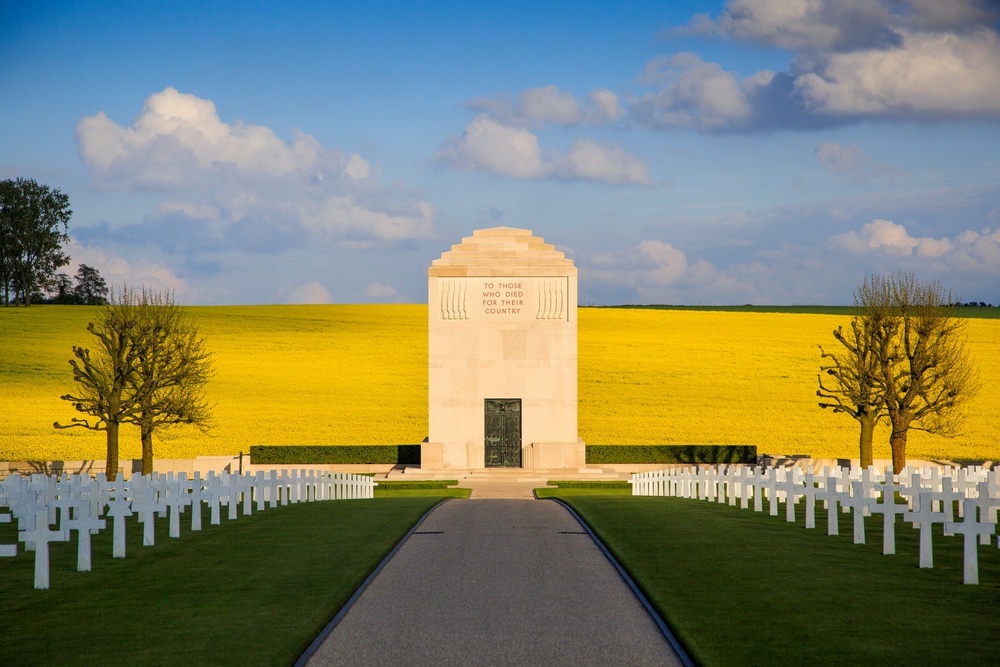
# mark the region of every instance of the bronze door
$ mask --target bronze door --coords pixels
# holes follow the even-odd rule
[[[521,467],[521,399],[485,399],[485,467]]]

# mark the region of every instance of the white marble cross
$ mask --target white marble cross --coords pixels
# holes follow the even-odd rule
[[[828,535],[839,535],[838,505],[843,499],[848,497],[847,493],[838,491],[838,484],[839,480],[836,476],[830,475],[825,478],[825,485],[824,489],[817,492],[816,496],[825,502],[827,510],[828,528]]]
[[[964,517],[962,522],[946,522],[943,528],[951,534],[963,534],[964,541],[963,583],[977,585],[979,581],[978,572],[978,553],[977,536],[985,533],[992,535],[996,530],[996,524],[979,522],[976,517],[977,507],[975,500],[964,500]]]
[[[181,493],[181,486],[175,483],[173,486],[168,488],[165,496],[161,502],[169,509],[169,537],[174,538],[180,538],[180,515],[186,507],[192,504],[192,499],[189,494]]]
[[[842,498],[841,502],[842,506],[851,508],[853,517],[853,527],[854,529],[853,540],[855,544],[865,544],[865,532],[864,517],[869,508],[872,501],[866,494],[863,480],[851,482],[852,493],[850,497]]]
[[[944,512],[934,512],[932,501],[934,494],[928,490],[920,493],[916,501],[917,510],[904,513],[904,521],[914,522],[914,526],[919,526],[920,533],[919,544],[919,568],[933,568],[932,532],[934,523],[944,523],[947,518]]]
[[[815,484],[815,477],[811,465],[804,476],[804,485],[802,495],[806,498],[805,509],[805,529],[811,529],[815,528],[815,501],[818,490]]]
[[[785,493],[786,519],[787,522],[795,523],[795,515],[794,508],[796,500],[796,496],[802,496],[802,485],[801,481],[796,480],[795,468],[784,470],[784,479],[779,481],[776,485],[776,490]]]
[[[991,485],[989,481],[980,481],[978,484],[978,494],[976,502],[981,520],[985,522],[996,524],[1000,507],[1000,498],[993,497],[991,489]],[[984,533],[980,535],[980,544],[987,545],[990,543],[990,536]]]
[[[76,530],[78,537],[78,550],[77,571],[86,572],[91,571],[91,535],[106,527],[106,521],[92,516],[91,512],[92,506],[89,500],[79,499],[78,503],[73,506],[72,518],[64,518],[59,527],[69,532]]]
[[[870,510],[872,514],[882,514],[884,519],[883,526],[883,555],[889,555],[895,554],[895,518],[897,514],[905,514],[908,510],[908,505],[895,503],[895,494],[902,488],[892,480],[892,474],[888,473],[885,481],[881,487],[881,501],[872,505]]]
[[[124,497],[117,497],[106,501],[108,508],[106,516],[113,518],[113,558],[126,558],[126,532],[125,517],[132,516],[131,505],[131,501]]]
[[[49,542],[68,541],[68,535],[66,530],[50,530],[48,522],[48,510],[36,512],[35,525],[33,530],[19,531],[19,539],[24,542],[31,541],[35,546],[35,556],[34,589],[48,589],[50,584],[49,569]]]
[[[131,508],[132,512],[138,515],[139,522],[144,524],[143,539],[143,546],[153,546],[155,543],[155,514],[163,515],[166,511],[167,507],[164,503],[157,501],[155,488],[147,487],[143,489],[140,497],[132,501]]]

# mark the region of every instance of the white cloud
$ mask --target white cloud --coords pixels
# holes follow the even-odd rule
[[[547,176],[550,168],[543,159],[537,136],[525,129],[503,125],[480,113],[466,127],[461,137],[451,139],[435,157],[436,161],[469,170],[479,169],[514,178],[535,178]]]
[[[483,114],[478,114],[467,126],[462,136],[450,138],[434,158],[437,163],[467,170],[480,170],[511,178],[528,179],[559,178],[569,180],[587,180],[615,184],[646,184],[649,180],[646,165],[620,147],[584,139],[575,142],[564,155],[554,151],[543,153],[537,136],[525,128],[504,125]]]
[[[321,284],[315,281],[311,281],[297,286],[290,289],[283,290],[282,295],[286,298],[285,302],[288,304],[328,304],[333,302],[332,294]]]
[[[166,212],[180,213],[189,218],[211,218],[255,228],[259,237],[263,228],[284,230],[287,237],[294,237],[288,230],[298,230],[314,240],[326,241],[346,236],[390,240],[428,236],[433,231],[434,208],[426,202],[379,185],[376,171],[362,156],[322,146],[314,137],[295,131],[290,143],[278,138],[270,128],[239,122],[230,124],[220,120],[214,102],[168,88],[147,98],[139,115],[130,126],[119,125],[102,112],[80,120],[77,129],[78,151],[96,183],[112,189],[172,192],[181,197],[165,204]]]
[[[748,99],[748,90],[767,83],[768,73],[764,72],[742,82],[738,81],[736,75],[725,71],[718,64],[705,62],[695,53],[682,53],[667,57],[657,57],[646,65],[642,78],[643,83],[661,87],[658,92],[643,97],[631,110],[642,124],[661,129],[692,126],[702,130],[711,130],[741,123],[751,114],[751,106]]]
[[[144,259],[129,261],[96,245],[85,245],[71,238],[64,248],[65,252],[71,257],[71,264],[63,270],[68,274],[74,275],[82,263],[97,269],[108,285],[120,288],[125,285],[135,288],[147,287],[162,292],[172,292],[179,303],[192,303],[203,297],[203,293],[189,285],[187,280],[179,276],[170,268],[160,263]]]
[[[861,227],[860,232],[852,231],[831,237],[828,243],[833,247],[857,255],[875,253],[903,258],[912,258],[923,261],[934,260],[936,268],[1000,275],[1000,228],[994,230],[987,228],[980,231],[966,230],[951,238],[912,237],[904,226],[887,220],[877,219]]]
[[[375,282],[368,285],[365,291],[365,295],[375,298],[386,298],[397,294],[397,290],[392,285],[379,282]]]
[[[996,27],[1000,10],[994,3],[975,0],[729,0],[717,18],[700,13],[686,26],[666,33],[719,37],[790,50],[793,58],[787,72],[763,71],[744,77],[687,53],[651,60],[641,80],[659,89],[641,99],[630,111],[638,123],[656,129],[691,127],[704,132],[826,127],[867,118],[913,119],[918,120],[972,117],[997,118],[1000,114],[1000,40]]]
[[[590,139],[581,139],[573,144],[566,155],[554,158],[554,173],[561,178],[598,181],[613,184],[647,184],[649,180],[647,165],[618,146],[598,143]]]
[[[721,36],[796,51],[847,51],[873,47],[885,47],[895,42],[900,30],[959,31],[994,23],[1000,16],[997,8],[984,0],[728,0],[717,18],[713,19],[707,14],[696,15],[687,26],[668,32],[682,35]]]
[[[872,26],[885,25],[890,13],[880,2],[865,0],[730,0],[715,21],[708,20],[703,16],[693,24],[692,31],[718,34],[742,40],[793,50],[829,49],[874,38]]]
[[[475,111],[486,113],[495,120],[508,125],[520,125],[548,123],[567,126],[584,125],[604,125],[614,122],[624,115],[616,94],[604,88],[598,88],[590,91],[581,103],[572,93],[563,91],[553,85],[522,90],[515,101],[504,95],[470,100],[466,105]]]
[[[862,50],[849,53],[836,53],[819,60],[815,69],[796,78],[795,87],[812,110],[826,114],[877,116],[909,116],[998,115],[1000,110],[1000,38],[996,31],[985,27],[968,34],[902,32],[902,45],[896,48]]]
[[[636,294],[644,299],[666,298],[694,285],[705,285],[713,280],[716,272],[709,262],[700,259],[690,264],[684,252],[669,243],[658,240],[644,240],[625,251],[596,253],[582,259],[587,280],[599,284],[621,287],[626,286],[635,290]]]

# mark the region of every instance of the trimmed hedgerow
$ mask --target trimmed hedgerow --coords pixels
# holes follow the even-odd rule
[[[378,488],[384,490],[434,489],[444,489],[458,484],[458,480],[403,480],[399,481],[393,480],[378,480]]]
[[[345,445],[323,446],[272,446],[263,445],[250,447],[251,464],[420,464],[420,445]]]
[[[573,488],[620,489],[631,489],[631,486],[627,480],[548,480],[547,485],[562,488]]]
[[[757,453],[757,446],[745,445],[586,445],[586,462],[590,464],[643,464],[647,463],[660,464],[731,463],[756,463]]]

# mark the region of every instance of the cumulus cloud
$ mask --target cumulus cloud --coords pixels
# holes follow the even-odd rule
[[[610,90],[598,88],[588,93],[582,102],[571,93],[563,91],[553,85],[522,90],[514,100],[508,95],[472,99],[466,104],[472,110],[488,114],[492,118],[509,125],[520,125],[549,123],[564,126],[587,125],[603,125],[612,123],[624,116],[624,110],[620,107],[617,95]]]
[[[987,228],[980,231],[966,230],[951,238],[913,237],[903,225],[880,218],[864,225],[859,232],[852,231],[829,238],[829,246],[857,255],[874,253],[894,257],[937,261],[936,266],[943,268],[947,267],[955,270],[1000,275],[1000,228],[994,230]]]
[[[820,113],[853,116],[892,116],[915,117],[1000,116],[1000,61],[1000,37],[994,29],[983,27],[969,34],[900,32],[901,42],[896,48],[860,50],[848,53],[834,53],[817,60],[811,71],[804,72],[796,78],[795,86],[808,107]]]
[[[697,14],[687,26],[670,31],[666,34],[718,36],[795,51],[849,51],[872,48],[883,48],[898,44],[899,31],[913,29],[932,31],[960,31],[995,22],[1000,16],[997,6],[985,0],[904,0],[729,0],[715,20],[706,14]]]
[[[505,125],[484,114],[478,114],[467,126],[461,137],[452,137],[433,158],[438,164],[469,170],[478,170],[518,179],[539,179],[550,178],[597,181],[612,184],[645,184],[649,182],[648,169],[643,162],[618,146],[582,139],[574,143],[566,153],[542,150],[537,136],[525,128]]]
[[[315,281],[311,281],[284,291],[287,304],[328,304],[333,302],[332,294],[321,284]]]
[[[138,117],[128,126],[119,125],[103,112],[81,119],[77,127],[78,152],[96,183],[112,190],[172,193],[173,197],[158,210],[157,216],[216,220],[235,241],[265,238],[273,231],[300,244],[308,240],[326,242],[347,237],[391,241],[427,236],[432,232],[435,210],[429,203],[379,184],[377,172],[361,155],[324,147],[310,135],[295,131],[290,142],[279,138],[268,128],[239,121],[230,124],[221,120],[213,102],[169,87],[148,97]]]
[[[582,265],[587,268],[586,274],[589,281],[599,284],[629,287],[643,300],[665,298],[681,289],[706,285],[716,278],[716,272],[713,266],[704,260],[689,261],[684,252],[669,243],[659,240],[645,240],[623,251],[603,252],[580,258]]]
[[[368,296],[375,298],[386,298],[397,294],[397,290],[392,285],[379,282],[373,282],[366,287],[365,294]]]
[[[995,27],[1000,13],[994,4],[972,0],[936,1],[848,0],[730,0],[718,16],[697,15],[687,26],[668,32],[720,37],[789,50],[793,56],[787,72],[762,71],[743,76],[687,53],[653,59],[639,80],[654,89],[639,98],[631,110],[633,121],[656,130],[687,126],[705,132],[749,131],[782,128],[826,127],[871,118],[923,120],[1000,117],[1000,38]]]
[[[66,274],[75,274],[80,264],[85,264],[97,269],[109,286],[121,287],[125,285],[137,288],[146,287],[162,292],[172,292],[179,303],[190,303],[199,299],[204,295],[189,285],[188,281],[180,276],[171,268],[161,263],[144,259],[129,261],[97,245],[82,243],[72,238],[64,247],[65,252],[71,257],[71,263],[66,269]]]
[[[657,129],[693,126],[701,130],[711,130],[740,125],[751,115],[752,109],[748,96],[753,89],[769,82],[769,73],[760,73],[756,77],[740,80],[733,73],[725,71],[718,64],[705,62],[695,53],[683,53],[668,57],[657,57],[648,63],[641,78],[643,83],[658,87],[659,91],[643,97],[632,108],[633,117],[643,125]]]

